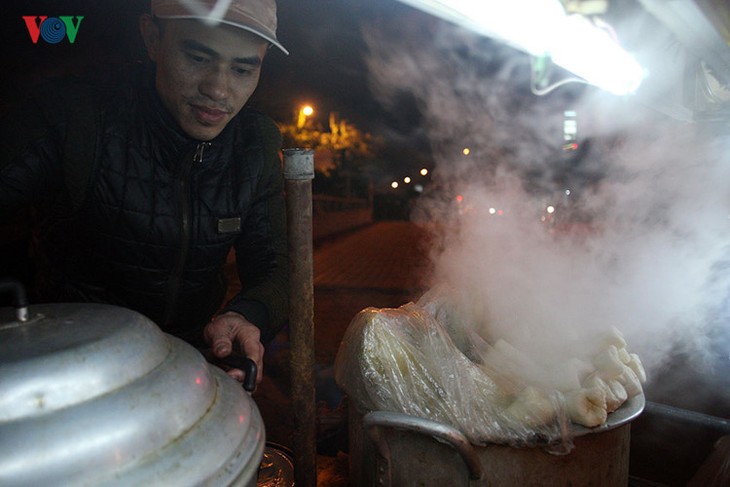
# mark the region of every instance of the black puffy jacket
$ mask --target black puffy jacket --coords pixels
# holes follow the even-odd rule
[[[242,291],[223,308],[238,311],[262,329],[262,342],[271,339],[286,320],[288,301],[285,206],[279,152],[281,137],[277,127],[268,117],[245,107],[216,139],[204,144],[186,137],[163,106],[154,89],[152,74],[139,68],[130,74],[103,81],[60,80],[44,88],[32,104],[24,105],[20,113],[4,119],[13,123],[2,128],[4,151],[0,157],[0,217],[4,218],[25,207],[34,205],[39,216],[38,250],[40,277],[38,288],[44,301],[103,302],[127,307],[147,315],[167,332],[192,341],[222,304],[226,289],[223,270],[230,249],[234,247]]]

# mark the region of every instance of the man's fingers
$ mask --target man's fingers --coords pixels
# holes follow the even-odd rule
[[[214,354],[219,357],[223,357],[229,355],[233,350],[233,342],[240,327],[238,323],[225,317],[218,317],[206,326],[205,335],[212,347]]]
[[[232,343],[231,338],[226,335],[222,334],[218,334],[213,337],[212,342],[212,347],[215,355],[219,357],[223,357],[229,355],[232,351]]]
[[[214,356],[223,358],[231,354],[234,350],[234,341],[236,349],[255,362],[257,368],[256,383],[260,383],[263,378],[263,363],[264,347],[260,340],[260,330],[241,316],[232,312],[217,316],[205,329],[203,334],[212,347]],[[237,380],[243,381],[244,373],[238,369],[230,369],[229,374]]]
[[[241,343],[242,348],[245,355],[256,363],[257,369],[257,375],[256,380],[257,384],[261,382],[263,378],[263,364],[264,346],[257,340],[247,340]]]
[[[243,383],[245,379],[245,375],[244,372],[239,369],[230,369],[226,371],[228,375],[240,383]]]

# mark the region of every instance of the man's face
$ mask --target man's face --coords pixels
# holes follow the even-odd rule
[[[151,21],[147,28],[154,29],[151,39],[145,32],[149,56],[156,64],[156,88],[164,103],[184,132],[194,139],[205,141],[215,138],[241,109],[255,90],[259,79],[261,63],[267,48],[266,42],[244,30],[224,25],[209,27],[195,20],[167,20],[161,33]]]

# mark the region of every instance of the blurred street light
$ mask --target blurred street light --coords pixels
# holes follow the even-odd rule
[[[420,171],[421,176],[426,176],[428,173],[429,172],[428,169],[424,168],[423,167]]]
[[[464,148],[462,151],[463,155],[468,156],[470,153],[471,152],[469,148]]]
[[[398,188],[399,184],[397,181],[394,181],[391,183],[391,187],[394,189]]]
[[[403,179],[404,183],[409,184],[411,182],[411,178],[407,176]]]
[[[300,129],[305,125],[306,119],[314,113],[314,108],[310,105],[305,105],[300,108],[298,113],[297,120],[297,128]]]

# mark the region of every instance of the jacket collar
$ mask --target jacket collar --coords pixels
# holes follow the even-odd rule
[[[195,153],[201,143],[206,145],[203,154],[203,163],[213,164],[218,160],[222,150],[226,145],[230,145],[233,135],[233,126],[237,120],[237,116],[231,120],[221,133],[211,141],[204,143],[188,136],[181,128],[164,104],[155,87],[154,80],[154,67],[145,71],[141,86],[140,107],[143,113],[144,124],[151,137],[151,144],[150,148],[154,159],[166,165],[175,166],[179,165],[183,158],[188,157]]]

